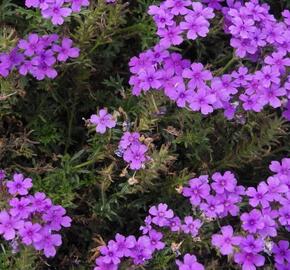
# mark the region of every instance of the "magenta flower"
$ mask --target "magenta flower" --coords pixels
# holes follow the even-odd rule
[[[154,216],[153,217],[152,222],[157,225],[162,227],[168,225],[168,220],[172,218],[173,218],[174,214],[172,210],[168,208],[167,204],[160,203],[158,206],[152,206],[149,210],[150,215]]]
[[[57,59],[61,62],[66,61],[69,57],[71,58],[75,58],[79,56],[80,49],[72,47],[73,42],[72,40],[68,38],[64,38],[62,41],[61,46],[57,45],[53,45],[52,50],[58,53]]]
[[[177,260],[176,261],[177,266],[178,264],[179,270],[204,270],[204,266],[202,264],[198,263],[196,257],[194,255],[186,254],[184,255],[183,261]]]
[[[217,247],[220,251],[222,255],[228,255],[233,253],[233,246],[237,246],[239,245],[241,241],[241,237],[233,235],[233,230],[232,226],[228,225],[230,226],[223,226],[221,229],[221,233],[223,234],[216,234],[212,235],[212,244]]]
[[[11,240],[15,238],[16,234],[16,230],[21,229],[23,226],[23,220],[20,220],[19,218],[11,216],[5,210],[0,212],[0,235],[2,234],[5,240]]]
[[[98,115],[93,114],[90,118],[90,123],[94,125],[96,125],[96,132],[103,134],[105,133],[107,128],[111,129],[112,128],[116,126],[116,121],[113,117],[112,115],[107,112],[107,109],[101,109],[98,114]]]
[[[13,181],[8,181],[6,184],[7,187],[10,194],[13,195],[18,195],[16,194],[22,195],[26,195],[28,194],[28,190],[32,187],[32,179],[28,178],[24,178],[24,175],[22,174],[14,174],[13,177]]]
[[[247,213],[243,213],[240,218],[242,222],[242,228],[246,231],[250,232],[251,233],[256,233],[257,231],[258,230],[263,229],[264,226],[263,219],[262,215],[260,211],[256,209],[255,209]]]

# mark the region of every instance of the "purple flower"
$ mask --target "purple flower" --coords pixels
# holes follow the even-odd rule
[[[242,238],[242,240],[240,244],[241,248],[245,251],[251,253],[258,253],[262,251],[263,251],[264,247],[264,241],[260,239],[256,239],[253,235],[248,235],[244,238]]]
[[[151,226],[152,220],[151,216],[147,216],[144,221],[145,222],[145,226],[141,226],[140,229],[141,230],[143,234],[148,234],[148,233],[152,228],[152,224]]]
[[[146,236],[141,236],[137,241],[137,242],[135,246],[133,250],[132,248],[132,254],[131,256],[133,259],[134,264],[144,264],[145,261],[150,259],[152,256],[153,250],[151,246],[150,238]]]
[[[60,25],[64,23],[64,19],[62,18],[66,17],[70,15],[72,10],[70,8],[64,7],[63,8],[64,0],[56,0],[51,4],[50,4],[48,8],[42,10],[42,16],[45,18],[51,18],[52,23],[55,25]]]
[[[169,9],[170,9],[170,13],[172,13],[174,15],[184,15],[188,13],[189,11],[190,10],[186,7],[190,6],[191,2],[190,0],[168,0],[164,2],[165,7]]]
[[[264,226],[263,219],[262,215],[260,211],[256,209],[255,209],[247,213],[243,213],[240,218],[242,222],[242,228],[246,231],[250,232],[251,233],[256,233],[258,229],[263,229]]]
[[[271,199],[276,201],[279,202],[281,201],[282,195],[283,194],[288,192],[288,186],[284,184],[282,184],[279,178],[275,176],[267,178],[267,182],[268,186],[269,194],[271,197]]]
[[[237,246],[239,245],[241,241],[241,237],[233,235],[233,230],[232,226],[228,225],[230,226],[223,226],[221,229],[221,233],[223,234],[214,234],[212,237],[212,244],[217,247],[220,251],[222,255],[228,255],[233,253],[233,246]]]
[[[140,72],[139,77],[139,78],[141,81],[140,86],[144,91],[148,91],[150,88],[155,89],[159,89],[161,86],[161,81],[160,81],[162,74],[154,69],[155,68],[151,68]]]
[[[271,66],[267,65],[269,66],[264,66],[261,70],[256,72],[256,77],[260,80],[262,85],[265,87],[270,87],[272,83],[277,84],[281,83],[280,82],[280,74],[279,69],[273,66]]]
[[[23,227],[23,220],[20,220],[19,218],[11,216],[5,210],[0,212],[0,235],[2,234],[5,240],[11,240],[15,238],[16,234],[16,230],[17,230]]]
[[[163,234],[159,232],[155,231],[157,230],[152,230],[150,231],[149,232],[150,243],[152,247],[152,248],[157,250],[161,250],[165,247],[165,243],[161,241],[163,237]]]
[[[54,206],[52,206],[42,217],[43,219],[46,223],[46,227],[52,230],[58,231],[62,228],[60,227],[70,227],[71,225],[71,218],[67,216],[65,216],[66,212],[66,211],[62,206],[58,205]]]
[[[200,205],[200,209],[202,210],[206,217],[211,218],[215,218],[224,211],[224,207],[223,206],[220,202],[218,198],[211,195],[209,195],[208,197],[207,195],[206,201],[205,203],[201,203]]]
[[[131,145],[137,143],[139,143],[140,134],[137,132],[125,132],[122,137],[120,141],[119,145],[122,149],[126,149]]]
[[[10,194],[13,195],[18,195],[16,194],[22,195],[26,195],[28,194],[28,190],[32,187],[32,179],[28,178],[24,178],[24,175],[22,174],[14,174],[13,177],[13,181],[8,181],[6,184],[7,187]]]
[[[50,199],[48,198],[45,197],[47,196],[43,193],[41,192],[37,192],[33,195],[35,196],[30,196],[31,207],[33,211],[41,213],[44,212],[48,211],[52,206],[52,203]]]
[[[181,228],[181,221],[179,217],[174,217],[170,219],[169,222],[169,226],[171,231],[174,232],[179,232]]]
[[[265,262],[265,258],[262,255],[254,253],[250,253],[243,250],[239,251],[241,252],[235,254],[234,259],[235,262],[241,265],[242,265],[242,270],[254,270],[257,268],[255,267],[263,266]]]
[[[202,114],[206,115],[214,111],[213,110],[212,104],[216,101],[216,99],[215,95],[211,94],[208,87],[202,87],[204,88],[200,88],[190,96],[189,101],[189,107],[194,111],[198,111],[200,110]]]
[[[134,236],[130,236],[126,237],[122,235],[117,233],[115,237],[115,242],[117,246],[117,248],[116,255],[121,258],[122,257],[129,257],[132,251],[131,250],[136,244],[136,240]]]
[[[193,220],[194,219],[190,216],[186,216],[184,219],[184,223],[181,227],[183,232],[190,234],[194,237],[198,235],[198,232],[202,224],[201,220],[197,219]]]
[[[194,255],[186,254],[185,255],[183,259],[183,262],[179,260],[176,260],[176,264],[178,265],[179,269],[180,270],[204,270],[204,266],[202,264],[198,263],[196,257]]]
[[[275,262],[279,264],[284,264],[284,263],[286,260],[289,264],[290,262],[290,255],[289,242],[285,240],[281,240],[277,243],[279,244],[274,244],[272,251],[274,255]]]
[[[279,176],[281,176],[290,177],[290,158],[283,158],[281,162],[281,163],[277,161],[272,161],[269,167],[271,171],[275,173]]]
[[[4,170],[0,169],[0,181],[4,180],[6,176],[6,174]]]
[[[20,219],[26,218],[29,216],[32,211],[30,204],[30,200],[26,198],[22,198],[18,199],[19,198],[13,198],[9,201],[9,205],[12,207],[9,212],[12,216],[17,217]]]
[[[30,222],[26,222],[25,221],[24,226],[19,229],[19,235],[21,236],[23,244],[30,245],[33,243],[37,242],[41,240],[41,236],[40,232],[41,228],[41,225],[37,223],[34,224]]]
[[[196,206],[199,205],[202,199],[206,199],[210,192],[210,187],[208,183],[208,176],[201,176],[198,178],[194,178],[189,181],[189,187],[184,187],[182,192],[183,196],[188,197],[190,197],[190,201],[192,205]]]
[[[237,182],[236,178],[235,177],[230,171],[226,171],[223,176],[222,174],[218,172],[213,174],[212,177],[212,178],[214,181],[215,182],[211,184],[212,188],[219,194],[221,194],[225,192],[225,191],[232,192],[233,192],[236,186]]]
[[[107,109],[101,109],[98,114],[98,115],[93,114],[90,118],[90,120],[91,124],[96,125],[96,132],[103,134],[105,133],[107,128],[112,128],[116,126],[116,121],[113,117],[112,115],[107,112]]]
[[[39,35],[31,33],[33,34],[29,34],[28,39],[26,40],[20,40],[18,44],[18,47],[24,50],[24,55],[28,56],[32,56],[41,52],[44,48],[43,44],[40,41]]]
[[[211,80],[212,79],[212,75],[210,71],[204,69],[204,66],[200,63],[193,63],[190,67],[183,70],[182,74],[183,78],[185,78],[190,79],[188,85],[191,88],[189,89],[201,88],[205,87],[206,83],[207,80]]]
[[[60,246],[62,243],[61,236],[58,234],[53,234],[48,230],[44,228],[40,232],[41,237],[40,240],[34,243],[34,248],[35,246],[36,250],[43,250],[46,257],[51,257],[55,256],[56,252],[56,247]]]
[[[77,48],[72,47],[73,40],[72,42],[72,40],[68,38],[64,38],[62,41],[61,46],[57,45],[53,45],[52,50],[58,53],[57,59],[62,62],[67,60],[69,57],[74,58],[78,57],[79,55],[80,50]]]
[[[187,31],[187,38],[193,40],[195,40],[198,36],[205,37],[209,31],[209,23],[204,17],[200,16],[198,17],[191,13],[190,13],[184,17],[185,21],[182,21],[180,24],[180,28]]]
[[[159,37],[161,38],[160,43],[163,47],[168,48],[172,45],[178,45],[182,43],[183,42],[183,38],[181,36],[182,31],[180,27],[175,24],[172,25],[163,29],[159,29],[157,32],[157,35],[161,36]]]
[[[89,6],[89,1],[87,0],[71,0],[71,8],[73,12],[79,12],[81,11],[81,7],[86,6],[84,7]]]
[[[268,188],[267,184],[264,182],[262,182],[258,185],[257,190],[255,188],[251,187],[248,188],[246,192],[247,196],[251,197],[250,198],[249,202],[251,206],[256,207],[260,204],[264,207],[264,208],[269,206],[269,202],[273,200],[272,199],[268,191],[269,191]]]
[[[284,206],[279,209],[279,221],[281,225],[286,226],[290,226],[290,210],[289,206]]]
[[[130,169],[135,170],[139,170],[146,161],[147,159],[146,153],[148,149],[146,145],[139,143],[141,144],[134,144],[127,148],[123,156],[124,160],[130,164]]]
[[[112,263],[116,265],[120,263],[120,253],[118,253],[118,248],[117,244],[113,241],[110,241],[108,245],[106,246],[101,247],[100,250],[101,254],[105,257],[103,257],[104,262],[108,264]]]
[[[150,215],[154,216],[153,217],[152,222],[157,225],[162,227],[168,225],[168,220],[172,218],[173,218],[174,214],[172,210],[168,208],[167,204],[160,203],[158,206],[152,206],[149,210]]]

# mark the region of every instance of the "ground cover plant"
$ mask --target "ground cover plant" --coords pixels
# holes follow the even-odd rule
[[[133,1],[111,0],[5,0],[0,3],[0,209],[0,270],[85,269],[104,270],[127,269],[181,270],[224,269],[290,269],[289,231],[290,227],[290,160],[289,156],[290,84],[290,3],[286,0],[269,1],[257,0],[137,0]]]

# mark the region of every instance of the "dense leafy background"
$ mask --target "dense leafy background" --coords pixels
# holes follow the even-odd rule
[[[155,29],[152,21],[146,10],[155,0],[135,0],[116,5],[105,5],[103,1],[92,0],[90,8],[70,17],[62,27],[53,27],[49,21],[43,20],[38,11],[26,9],[20,0],[3,0],[0,4],[0,51],[5,51],[14,46],[18,39],[33,31],[42,34],[55,32],[62,36],[70,36],[81,50],[81,57],[58,67],[59,75],[56,79],[39,82],[29,77],[21,77],[15,72],[5,79],[0,78],[0,154],[1,166],[9,172],[20,171],[34,178],[34,190],[46,192],[54,201],[66,207],[73,220],[73,226],[65,232],[63,244],[54,260],[46,260],[36,255],[28,249],[16,255],[11,254],[8,245],[0,241],[0,270],[65,269],[91,269],[95,258],[98,254],[97,247],[119,232],[126,234],[137,232],[150,205],[160,202],[166,202],[182,216],[190,212],[190,207],[177,192],[178,188],[194,175],[228,169],[234,170],[241,184],[253,186],[269,174],[267,166],[270,160],[279,159],[287,154],[290,146],[289,125],[281,116],[280,111],[266,110],[261,113],[240,115],[233,121],[226,121],[221,113],[215,113],[209,117],[177,108],[160,93],[152,92],[140,97],[132,97],[128,82],[128,63],[130,58],[156,43]],[[212,29],[207,37],[178,48],[186,58],[207,64],[214,70],[221,71],[232,56],[232,49],[229,45],[229,38],[223,33],[218,15],[212,22]],[[124,170],[126,164],[114,153],[124,128],[129,125],[134,130],[141,132],[146,138],[153,161],[135,175],[136,183],[130,185],[133,172]],[[100,107],[105,107],[119,115],[118,126],[102,137],[86,126],[85,120]],[[226,262],[220,261],[206,240],[196,244],[193,249],[209,269],[235,269]],[[172,252],[168,249],[158,255],[146,269],[174,269]],[[270,3],[273,12],[278,18],[282,9],[290,6],[290,1],[274,0]],[[216,229],[205,228],[205,236]],[[236,62],[230,69],[240,63]]]

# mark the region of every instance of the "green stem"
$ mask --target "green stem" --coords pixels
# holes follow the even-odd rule
[[[158,114],[159,113],[159,109],[158,108],[153,94],[151,94],[151,97],[152,103],[156,113]]]
[[[216,75],[218,76],[224,74],[233,64],[234,63],[238,60],[234,55],[229,62],[225,65],[223,69],[222,68],[219,72],[218,71]]]
[[[76,170],[87,166],[92,164],[96,162],[97,160],[97,158],[93,158],[95,159],[92,159],[77,165],[72,168],[75,169],[76,169]]]

